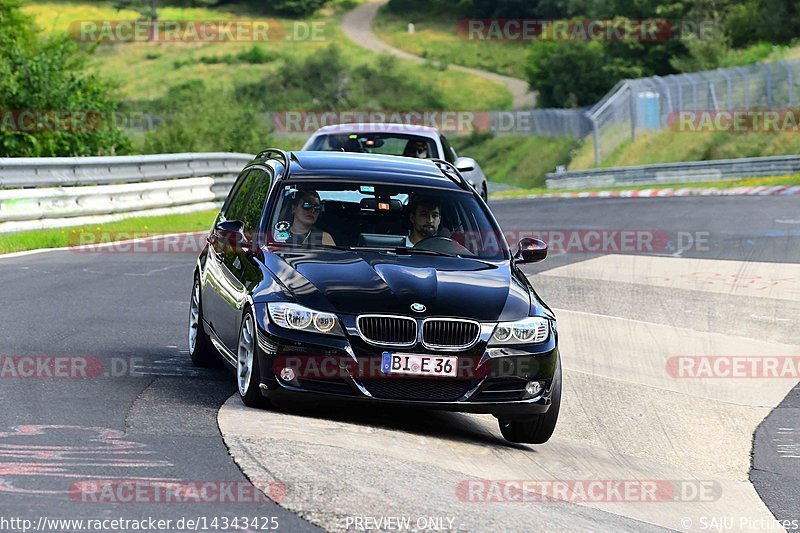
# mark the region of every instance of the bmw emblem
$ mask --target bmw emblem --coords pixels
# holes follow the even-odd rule
[[[421,313],[426,311],[426,306],[420,303],[414,303],[409,307],[415,312]]]

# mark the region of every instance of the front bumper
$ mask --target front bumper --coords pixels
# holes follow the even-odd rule
[[[290,397],[300,395],[378,404],[391,404],[460,412],[492,414],[499,417],[522,417],[547,412],[551,403],[551,393],[559,356],[556,330],[552,331],[548,340],[542,344],[507,348],[487,348],[485,340],[462,352],[428,350],[420,346],[395,350],[366,344],[357,334],[346,333],[346,338],[291,331],[272,324],[263,312],[257,312],[260,378],[260,388],[265,395]],[[457,356],[459,365],[458,377],[425,377],[389,376],[381,371],[381,356],[384,351],[436,355]],[[539,382],[542,390],[534,395],[527,393],[524,386],[532,381]]]

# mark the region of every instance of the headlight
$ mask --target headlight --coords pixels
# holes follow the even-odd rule
[[[549,321],[545,318],[541,317],[529,317],[519,321],[513,322],[504,322],[498,323],[488,344],[491,345],[535,344],[544,342],[548,339],[550,331]]]
[[[272,321],[277,325],[284,328],[296,330],[342,336],[343,333],[335,314],[318,311],[297,304],[285,302],[270,302],[268,305],[269,314]]]

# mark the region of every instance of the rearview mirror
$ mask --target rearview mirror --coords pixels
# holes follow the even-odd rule
[[[218,222],[214,229],[214,240],[218,245],[218,249],[225,252],[248,252],[251,247],[251,242],[245,234],[245,224],[241,221],[235,220]]]
[[[546,243],[538,239],[530,238],[524,238],[519,241],[519,249],[515,255],[514,260],[519,263],[535,263],[544,260],[547,256],[548,249]]]
[[[469,172],[474,170],[474,163],[472,159],[463,157],[460,157],[456,160],[455,165],[459,172]]]

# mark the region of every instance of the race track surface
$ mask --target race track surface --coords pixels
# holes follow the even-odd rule
[[[185,335],[193,253],[87,253],[60,251],[0,258],[4,304],[0,324],[0,357],[60,356],[90,364],[88,377],[16,377],[3,373],[0,421],[0,517],[46,518],[155,517],[165,519],[252,516],[276,517],[282,530],[357,529],[369,518],[406,517],[419,530],[439,525],[468,531],[549,529],[560,530],[708,530],[710,518],[728,518],[736,529],[745,530],[800,518],[800,469],[797,379],[759,377],[743,379],[674,376],[675,357],[797,356],[800,352],[800,198],[712,198],[539,200],[495,202],[491,205],[504,229],[515,237],[536,228],[563,240],[544,263],[526,269],[537,289],[558,314],[565,378],[562,416],[552,441],[542,446],[506,444],[491,416],[331,405],[276,412],[247,409],[234,396],[234,378],[225,370],[196,370],[187,359]],[[485,502],[474,488],[504,480],[534,480],[578,484],[594,480],[654,481],[676,490],[668,502],[597,501],[572,495],[565,502]],[[120,502],[85,494],[89,482],[108,479],[190,485],[199,481],[261,486],[278,502]],[[620,250],[620,230],[636,231],[642,246]],[[601,250],[590,231],[600,232]]]

